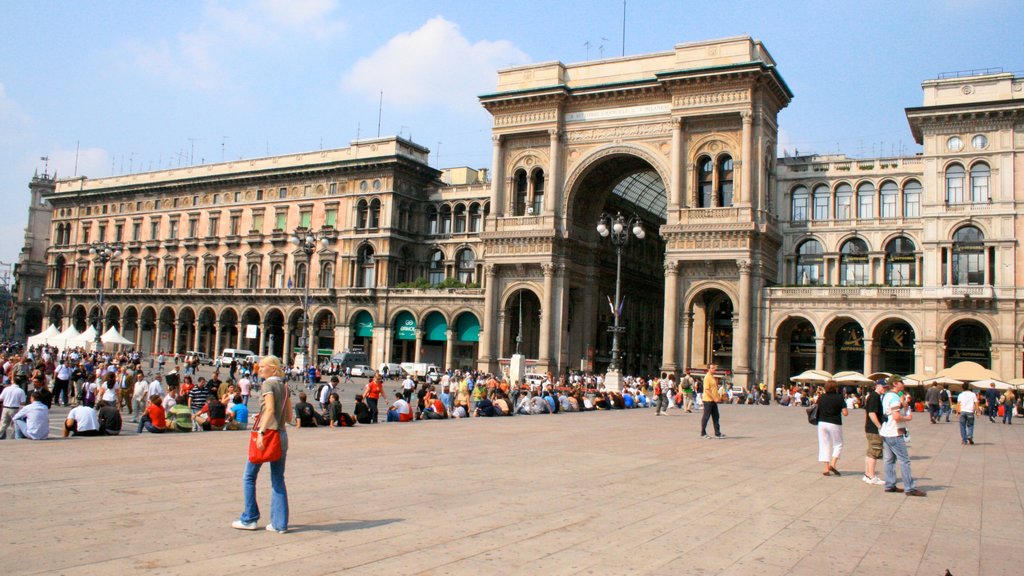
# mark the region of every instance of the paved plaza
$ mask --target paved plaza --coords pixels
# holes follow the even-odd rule
[[[4,574],[490,574],[753,574],[864,574],[991,575],[1024,573],[1018,552],[1024,529],[1024,426],[1006,426],[979,419],[975,447],[961,447],[956,423],[931,425],[923,414],[911,424],[913,468],[927,499],[888,493],[862,482],[864,443],[862,410],[846,419],[842,477],[822,477],[817,459],[816,435],[799,408],[726,406],[722,411],[725,440],[699,439],[699,415],[673,411],[665,418],[643,410],[292,430],[287,475],[291,508],[290,533],[242,532],[229,527],[241,510],[241,480],[248,434],[235,432],[2,442],[0,561]],[[264,470],[257,487],[265,525],[269,517],[269,470]]]

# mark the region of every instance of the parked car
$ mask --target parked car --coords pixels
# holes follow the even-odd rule
[[[351,375],[357,377],[364,377],[369,378],[375,375],[376,373],[374,369],[367,365],[355,365],[351,367]]]

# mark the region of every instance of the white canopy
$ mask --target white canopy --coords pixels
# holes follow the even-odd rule
[[[129,346],[134,346],[134,342],[123,337],[113,325],[101,337],[101,341],[106,344]]]
[[[811,369],[790,378],[791,381],[801,383],[824,383],[833,378],[832,375],[826,371],[820,370],[815,370]]]
[[[844,372],[839,372],[833,375],[833,379],[838,383],[843,384],[849,384],[864,385],[873,384],[874,381],[862,374],[855,371],[842,371]]]
[[[50,344],[50,339],[59,336],[60,332],[52,323],[46,330],[36,335],[29,337],[27,343],[29,347],[40,345]]]
[[[97,332],[94,326],[89,326],[85,332],[83,332],[76,336],[67,340],[67,345],[73,347],[80,346],[89,347],[96,341]]]
[[[972,387],[982,390],[990,389],[993,385],[998,390],[1004,391],[1009,389],[1013,389],[1017,386],[995,379],[984,379],[971,382]]]
[[[49,344],[57,347],[62,350],[73,345],[68,342],[73,339],[81,335],[73,325],[72,325],[59,334],[47,340]]]

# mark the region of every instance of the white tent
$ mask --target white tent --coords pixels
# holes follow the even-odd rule
[[[83,332],[76,336],[67,340],[67,346],[72,347],[78,347],[80,346],[89,349],[94,345],[96,338],[97,332],[94,326],[89,326],[85,332]]]
[[[104,344],[128,346],[134,346],[134,342],[123,337],[113,325],[101,336],[101,340]]]
[[[49,344],[57,347],[62,350],[73,345],[69,344],[69,341],[81,335],[73,325],[72,325],[59,334],[47,340]]]
[[[36,335],[29,337],[27,343],[29,347],[39,345],[50,344],[50,339],[59,335],[60,331],[52,323],[46,330]]]

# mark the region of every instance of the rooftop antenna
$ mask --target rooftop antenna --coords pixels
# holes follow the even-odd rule
[[[221,146],[222,160],[221,158],[222,163],[225,159],[226,149],[226,140],[230,137],[228,136],[222,136],[222,141]]]
[[[626,4],[627,4],[626,0],[623,0],[623,6],[622,29],[622,55],[624,58],[625,48],[625,37],[626,23],[625,25],[626,19]]]
[[[589,62],[590,58],[590,51],[591,43],[588,39],[588,41],[584,42],[584,47],[585,45],[587,51],[586,54],[587,54],[586,58]]]
[[[383,91],[380,91],[379,102],[378,117],[377,134],[377,138],[380,138],[381,121],[382,113]]]
[[[189,159],[189,164],[192,165],[194,164],[194,144],[199,138],[188,137],[191,145]]]
[[[608,39],[604,37],[601,38],[601,43],[598,48],[599,52],[599,58],[602,59],[604,58],[604,47],[606,42],[608,42]]]
[[[74,176],[77,177],[77,172],[79,157],[80,141],[76,141],[76,150],[75,159],[74,172]]]

